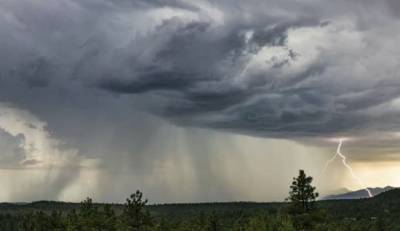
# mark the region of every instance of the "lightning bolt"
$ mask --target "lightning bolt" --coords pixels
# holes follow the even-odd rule
[[[322,172],[323,173],[325,172],[328,167],[336,158],[338,155],[341,159],[343,164],[349,171],[353,179],[359,183],[365,190],[368,194],[369,198],[373,196],[371,192],[365,185],[361,179],[361,178],[356,175],[353,170],[351,166],[347,163],[346,158],[347,157],[343,154],[342,154],[341,150],[343,142],[343,141],[342,137],[339,141],[337,149],[335,154],[331,159],[327,161]]]

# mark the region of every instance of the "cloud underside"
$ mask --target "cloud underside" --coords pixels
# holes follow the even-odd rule
[[[0,64],[2,93],[0,100],[17,105],[29,105],[31,99],[24,98],[29,90],[32,95],[42,94],[55,98],[54,102],[42,107],[48,107],[50,111],[60,102],[100,94],[105,100],[116,96],[131,97],[140,102],[137,107],[166,119],[178,125],[204,127],[258,136],[291,138],[323,136],[358,136],[366,132],[391,133],[398,131],[400,106],[399,49],[397,42],[400,36],[398,15],[394,9],[399,7],[395,1],[367,2],[366,10],[380,14],[367,14],[356,9],[364,6],[364,2],[356,1],[331,3],[319,0],[300,3],[259,1],[241,2],[215,1],[91,1],[63,0],[56,2],[4,1],[0,3],[1,23],[0,51],[5,61]]]

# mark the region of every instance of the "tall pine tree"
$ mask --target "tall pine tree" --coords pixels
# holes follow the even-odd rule
[[[287,198],[292,204],[295,213],[308,213],[314,207],[314,203],[316,199],[319,195],[315,190],[316,188],[311,185],[313,178],[310,176],[306,176],[304,170],[299,170],[299,176],[293,179],[292,184],[290,187],[289,197]]]

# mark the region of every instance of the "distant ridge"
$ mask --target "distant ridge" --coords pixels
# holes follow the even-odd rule
[[[322,200],[341,200],[360,199],[367,198],[369,197],[367,191],[364,189],[360,189],[360,190],[339,194],[330,195],[322,197],[321,201]],[[383,188],[379,187],[373,188],[368,188],[374,196],[378,195],[382,193],[396,188],[391,186],[387,186]]]

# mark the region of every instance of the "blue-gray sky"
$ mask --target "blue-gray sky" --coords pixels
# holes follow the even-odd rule
[[[400,4],[395,0],[374,1],[366,0],[298,0],[262,1],[150,0],[2,0],[0,4],[0,146],[0,179],[7,187],[0,195],[1,200],[25,200],[48,199],[78,200],[88,194],[99,200],[122,201],[124,196],[137,188],[143,189],[153,201],[164,202],[226,200],[279,200],[285,197],[290,178],[301,167],[318,176],[322,164],[335,149],[334,137],[349,137],[345,149],[368,186],[396,184],[398,179],[393,176],[397,171],[400,130],[400,46]],[[329,174],[319,177],[319,187],[326,191],[342,187],[358,188],[339,165],[334,165]]]

